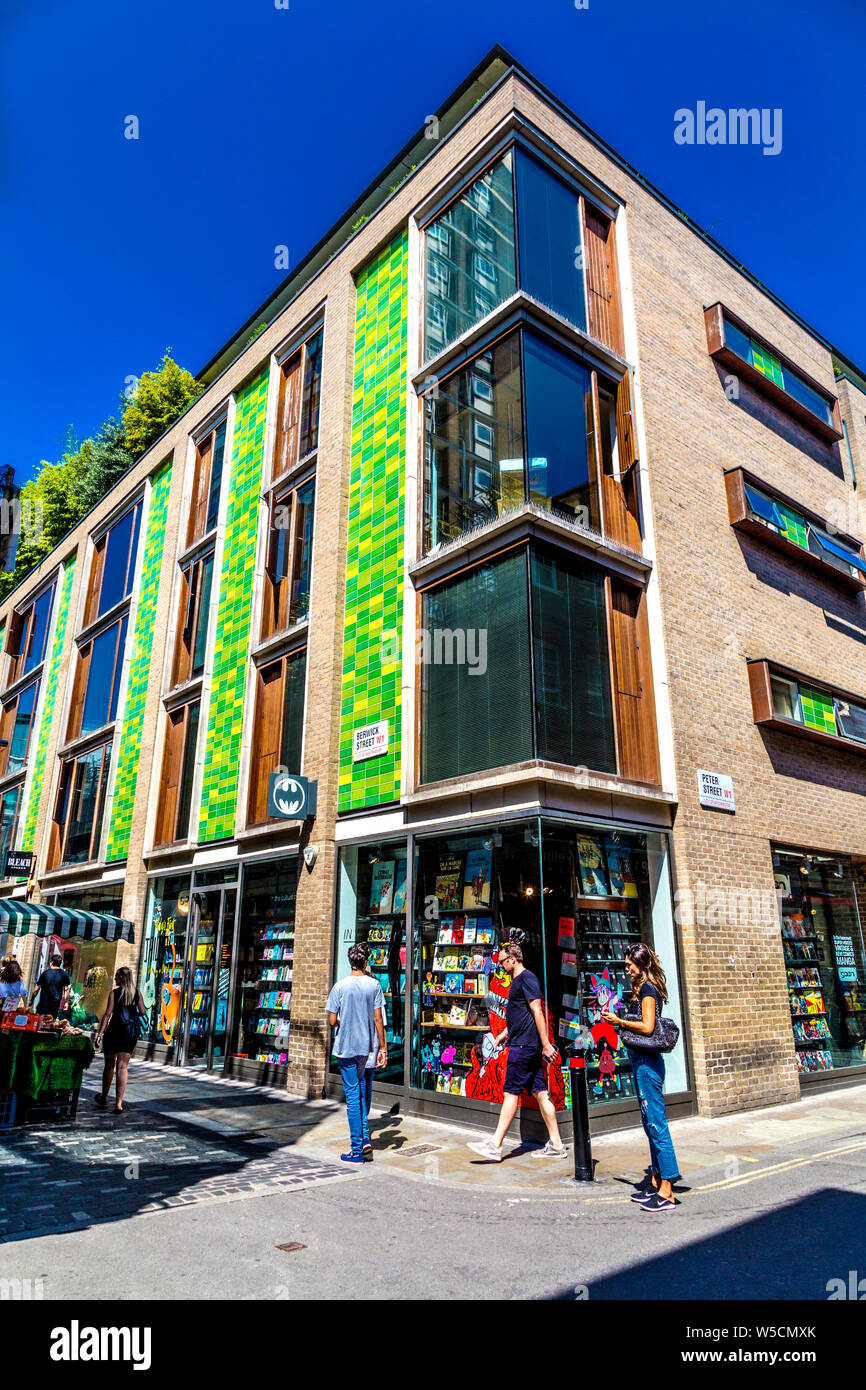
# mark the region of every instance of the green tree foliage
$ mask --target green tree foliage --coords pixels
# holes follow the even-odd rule
[[[21,524],[13,571],[0,572],[0,602],[34,568],[178,418],[204,389],[190,373],[176,364],[167,350],[157,371],[143,373],[131,399],[121,399],[122,419],[110,417],[91,438],[79,443],[71,427],[67,432],[63,453],[58,463],[42,462],[35,478],[23,486],[20,498]]]
[[[176,364],[167,350],[157,371],[144,373],[139,380],[136,390],[125,409],[122,421],[126,447],[135,459],[140,457],[179,417],[204,389],[190,373]]]

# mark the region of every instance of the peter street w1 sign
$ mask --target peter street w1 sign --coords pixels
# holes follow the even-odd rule
[[[698,780],[700,804],[704,807],[731,812],[735,812],[735,802],[733,781],[731,777],[720,773],[698,770]]]

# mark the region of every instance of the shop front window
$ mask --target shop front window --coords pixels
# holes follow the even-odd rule
[[[149,1042],[166,1047],[175,1047],[179,1044],[183,983],[190,910],[190,875],[158,877],[150,882],[144,944],[140,967],[140,987],[147,1010],[143,1035]]]
[[[498,968],[499,947],[517,927],[524,933],[524,964],[540,978],[549,1035],[561,1056],[547,1068],[549,1091],[556,1109],[571,1108],[567,1048],[576,1047],[586,1058],[590,1102],[596,1105],[635,1099],[628,1057],[615,1030],[601,1020],[602,1009],[632,993],[623,968],[627,945],[641,939],[658,952],[666,973],[669,999],[664,1012],[681,1022],[678,976],[665,836],[534,818],[456,835],[418,840],[414,919],[416,984],[413,1014],[412,1085],[420,1089],[496,1103],[502,1102],[507,1051],[492,1055],[495,1038],[504,1028],[510,977]],[[670,1095],[687,1089],[683,1045],[666,1058],[666,1090]]]
[[[64,968],[70,976],[71,1023],[74,1027],[93,1028],[104,1014],[116,969],[117,943],[101,939],[51,937],[46,943],[45,952],[37,973],[46,965],[56,951],[62,956]],[[110,914],[122,916],[123,883],[102,885],[71,893],[54,895],[54,906]]]
[[[283,1067],[288,1064],[293,968],[293,951],[298,869],[294,858],[249,865],[244,871],[235,973],[233,1017],[228,1048],[229,1064],[235,1059]]]
[[[798,1071],[808,1075],[841,1069],[866,1063],[866,953],[858,908],[854,872],[851,859],[808,851],[779,850],[773,852],[773,863],[777,901],[779,906],[787,985]]]
[[[338,921],[334,979],[339,980],[349,974],[348,948],[358,942],[367,941],[371,948],[368,968],[381,986],[385,1000],[385,1024],[389,1065],[376,1073],[376,1080],[402,1085],[404,1080],[404,1033],[406,970],[406,904],[407,854],[406,841],[386,841],[344,848],[340,856]],[[331,1070],[338,1071],[336,1064],[332,1059]]]

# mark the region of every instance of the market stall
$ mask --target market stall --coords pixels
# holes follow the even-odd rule
[[[33,1118],[74,1119],[83,1075],[95,1055],[94,1043],[87,1034],[63,1024],[50,1028],[44,1017],[38,1023],[35,1015],[10,1012],[0,1027],[0,1096],[5,1098],[6,1123],[22,1124]]]

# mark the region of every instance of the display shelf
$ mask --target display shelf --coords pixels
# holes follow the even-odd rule
[[[470,1031],[486,1032],[490,1029],[487,1024],[481,1025],[470,1025],[466,1024],[462,1025],[453,1023],[432,1023],[422,1022],[420,1026],[424,1029],[439,1029],[443,1031]]]

